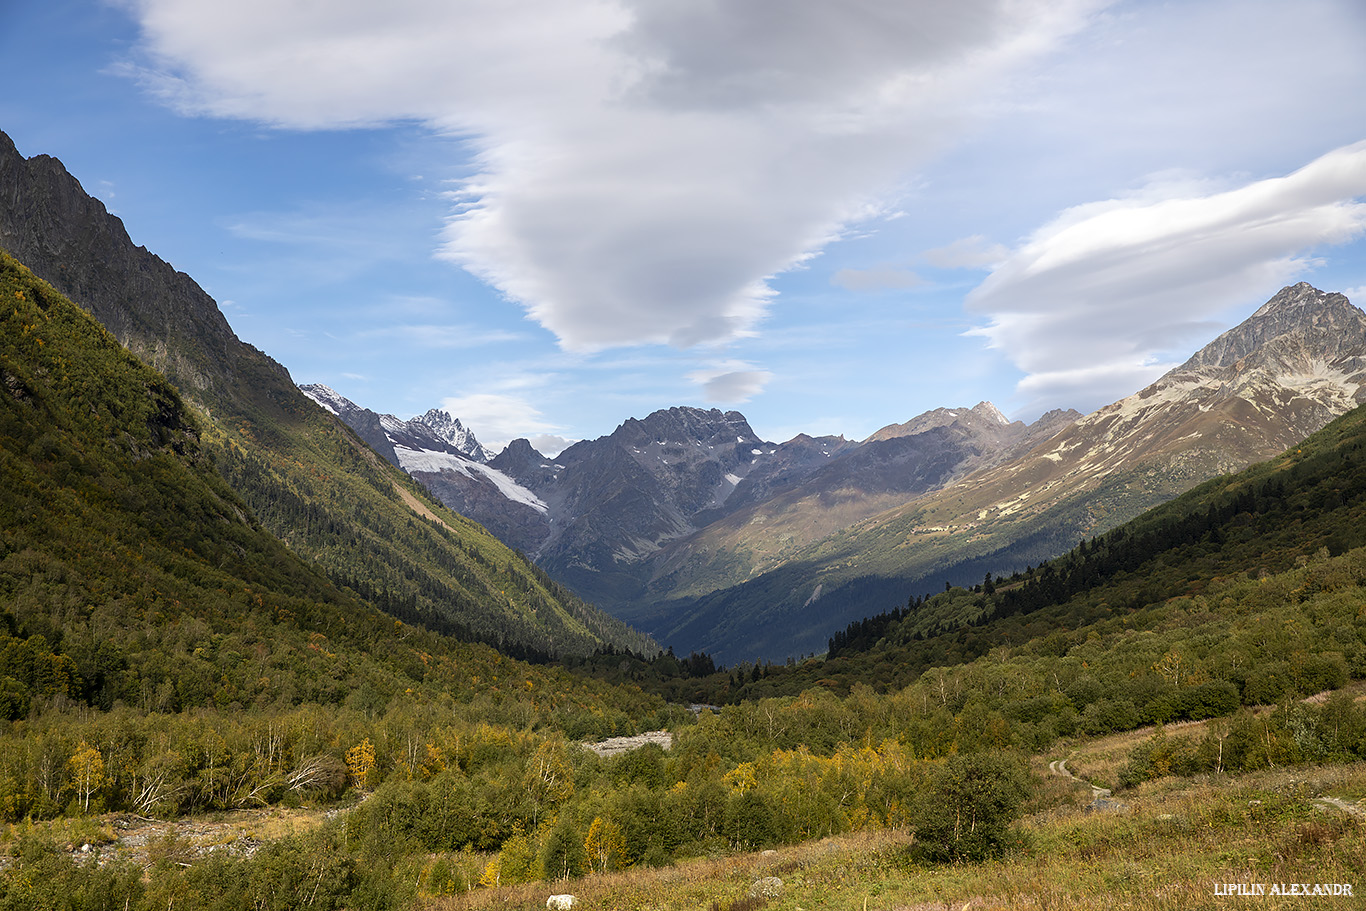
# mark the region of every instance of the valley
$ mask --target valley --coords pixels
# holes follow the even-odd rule
[[[25,158],[0,140],[0,658],[0,908],[531,908],[571,891],[585,908],[1045,907],[1234,907],[1222,883],[1357,883],[1366,849],[1359,813],[1366,787],[1366,317],[1342,295],[1294,284],[1150,386],[1088,415],[1051,411],[1032,424],[1010,421],[991,404],[933,410],[859,440],[801,435],[780,444],[760,439],[740,412],[677,406],[655,411],[547,458],[521,439],[493,456],[459,418],[436,408],[409,420],[373,412],[316,383],[297,389],[285,368],[235,337],[214,300],[144,248],[52,158]],[[585,747],[617,737],[634,748],[613,752]]]
[[[1366,399],[1366,316],[1344,297],[1301,284],[1283,289],[1244,323],[1214,340],[1150,386],[1094,413],[1050,412],[1031,425],[1009,421],[989,403],[961,409],[940,408],[857,441],[803,436],[778,444],[759,440],[740,413],[676,408],[628,421],[607,437],[576,444],[550,460],[519,440],[495,457],[411,430],[440,411],[406,424],[368,411],[325,388],[308,390],[363,435],[373,426],[400,464],[449,507],[475,518],[585,598],[682,652],[703,651],[722,661],[768,661],[818,653],[833,630],[949,584],[972,585],[988,573],[1009,574],[1047,560],[1207,480],[1273,457]]]

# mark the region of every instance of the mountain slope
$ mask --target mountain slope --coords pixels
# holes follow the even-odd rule
[[[130,801],[162,771],[194,769],[198,758],[173,754],[164,767],[128,762],[134,740],[156,750],[193,728],[202,732],[258,724],[282,736],[281,708],[307,703],[308,726],[334,724],[340,705],[372,718],[392,706],[441,705],[441,718],[453,718],[451,699],[463,707],[485,699],[478,722],[572,726],[605,733],[662,710],[662,702],[633,690],[576,679],[558,667],[533,667],[478,645],[400,623],[326,580],[267,531],[215,469],[199,420],[164,376],[138,361],[88,315],[5,253],[0,253],[0,541],[0,719],[29,721],[9,727],[6,760],[7,802],[0,816],[58,814],[70,793],[55,770],[48,790],[21,787],[26,750],[43,743],[44,728],[68,735],[75,726],[101,727],[110,785],[127,789]],[[237,790],[240,777],[219,795],[227,806],[261,805],[262,791]],[[55,748],[59,768],[74,743],[64,738]],[[162,810],[176,806],[175,785],[163,790]],[[185,712],[150,723],[147,714]],[[490,696],[517,711],[493,708]],[[252,776],[270,777],[258,763]]]
[[[755,636],[757,656],[819,650],[819,633],[904,603],[907,595],[939,589],[947,581],[970,585],[988,573],[1008,573],[1063,552],[1080,538],[1098,534],[1206,480],[1279,453],[1366,397],[1366,317],[1340,294],[1327,294],[1302,283],[1282,290],[1253,315],[1141,392],[1092,413],[1020,458],[973,475],[952,486],[875,517],[792,554],[784,564],[748,582],[696,598],[656,606],[652,616],[632,616],[633,621],[681,649],[716,649],[721,658],[735,653],[730,644]]]
[[[0,599],[11,625],[37,635],[71,661],[68,674],[56,690],[9,666],[3,669],[11,698],[64,694],[108,707],[115,699],[141,700],[145,708],[173,709],[209,703],[218,695],[233,701],[272,700],[285,695],[328,702],[329,673],[297,634],[299,626],[343,639],[392,628],[367,606],[329,584],[266,532],[216,471],[201,442],[198,424],[164,377],[137,361],[95,322],[8,256],[0,252],[0,455],[5,483],[0,493]],[[250,625],[273,642],[269,674],[249,666],[226,667],[192,648],[211,631],[244,633]],[[265,633],[287,616],[298,619],[292,628]]]
[[[340,418],[379,453],[414,478],[439,501],[456,512],[477,521],[507,545],[522,551],[534,551],[548,533],[549,523],[546,506],[536,495],[488,463],[487,453],[470,431],[444,411],[433,409],[419,417],[406,421],[361,407],[323,384],[300,385],[301,391]]]
[[[847,448],[783,488],[765,491],[765,497],[750,497],[749,479],[736,490],[734,511],[667,549],[656,558],[649,593],[653,601],[697,596],[740,583],[784,563],[803,548],[860,521],[903,504],[930,491],[950,486],[969,473],[1006,461],[1050,437],[1081,416],[1074,411],[1051,411],[1031,425],[1007,421],[991,403],[985,401],[970,409],[936,409],[902,424],[885,427],[859,446]]]
[[[398,616],[518,649],[582,654],[606,644],[635,649],[650,649],[650,641],[579,600],[474,523],[442,508],[407,476],[384,461],[334,417],[295,389],[285,368],[236,338],[214,303],[190,278],[130,241],[121,223],[85,192],[56,159],[40,156],[25,160],[0,133],[0,245],[86,309],[135,354],[162,370],[206,420],[204,442],[226,478],[272,532],[330,577]]]
[[[1276,455],[1366,399],[1366,316],[1341,294],[1324,293],[1304,283],[1283,289],[1243,323],[1224,334],[1144,390],[1090,414],[1021,459],[965,480],[951,491],[879,518],[830,548],[832,554],[873,542],[934,555],[933,567],[947,544],[961,561],[965,542],[975,553],[997,551],[1014,541],[1047,533],[1063,545],[1114,526],[1207,479]],[[1038,553],[1021,555],[1014,564],[1033,562]]]
[[[1215,478],[1031,570],[965,591],[959,588],[851,628],[833,638],[830,659],[781,683],[781,692],[800,692],[820,677],[836,688],[874,680],[889,688],[906,684],[927,668],[974,660],[992,649],[1029,643],[1032,654],[1059,656],[1071,649],[1088,648],[1093,686],[1107,677],[1094,644],[1101,639],[1136,638],[1127,650],[1147,649],[1149,665],[1163,658],[1166,646],[1153,653],[1151,628],[1179,631],[1185,641],[1173,654],[1188,661],[1186,689],[1208,683],[1209,674],[1234,682],[1250,705],[1292,692],[1305,696],[1342,682],[1332,676],[1344,669],[1352,677],[1366,676],[1366,629],[1360,607],[1366,562],[1366,407],[1358,407],[1278,456],[1232,475]],[[1142,673],[1165,672],[1168,681],[1156,690],[1149,683],[1136,707],[1162,711],[1182,702],[1166,700],[1174,682],[1173,659]],[[1243,660],[1209,659],[1215,649],[1244,652]],[[1225,627],[1216,637],[1201,629],[1211,624]],[[1128,672],[1106,682],[1121,689]],[[1207,672],[1193,676],[1198,655]],[[1287,623],[1286,613],[1306,615]]]

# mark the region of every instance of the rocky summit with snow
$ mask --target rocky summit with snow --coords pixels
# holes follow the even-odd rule
[[[497,538],[522,550],[545,534],[547,506],[542,499],[488,463],[488,455],[473,433],[448,412],[434,409],[407,421],[388,414],[379,414],[356,404],[323,384],[301,384],[301,391],[326,410],[334,414],[383,457],[422,483],[439,500],[467,517],[477,517]]]

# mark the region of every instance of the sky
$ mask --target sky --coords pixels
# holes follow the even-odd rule
[[[1249,315],[1284,285],[1303,280],[1366,304],[1366,3],[1361,0],[825,0],[29,0],[0,0],[0,125],[24,155],[54,155],[125,224],[134,240],[193,277],[217,300],[237,334],[283,363],[298,383],[325,383],[362,406],[404,418],[444,407],[494,449],[523,436],[551,455],[572,440],[603,436],[626,419],[676,405],[741,410],[761,437],[780,442],[802,432],[861,438],[930,409],[989,402],[1028,422],[1052,407],[1089,411],[1134,392]]]

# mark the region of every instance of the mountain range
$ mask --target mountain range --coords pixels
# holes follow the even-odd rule
[[[1096,535],[1206,480],[1271,457],[1349,410],[1366,397],[1366,317],[1344,297],[1302,283],[1283,289],[1251,316],[1147,388],[1084,417],[1073,411],[1050,412],[1031,425],[1009,421],[989,402],[969,408],[940,408],[882,429],[863,441],[801,435],[782,444],[759,440],[740,413],[677,407],[625,422],[607,437],[578,443],[550,460],[519,439],[486,463],[472,447],[420,441],[434,413],[406,422],[368,412],[328,391],[313,391],[364,436],[367,427],[388,428],[377,447],[407,459],[400,463],[443,502],[481,522],[585,597],[681,650],[705,650],[724,660],[769,658],[818,650],[831,629],[946,583],[969,583],[989,572],[1011,572],[1060,554],[1082,537]]]
[[[302,391],[336,414],[378,450],[419,480],[446,505],[480,522],[586,598],[619,611],[630,611],[696,553],[714,553],[727,565],[735,562],[734,551],[694,544],[752,524],[764,524],[767,537],[757,550],[770,559],[979,469],[1001,463],[1078,418],[1076,412],[1051,412],[1032,425],[1009,421],[987,401],[963,410],[940,408],[902,424],[890,426],[864,441],[802,435],[781,444],[760,440],[741,413],[678,406],[625,422],[607,437],[576,443],[551,460],[520,439],[485,463],[478,443],[454,442],[430,431],[433,425],[459,426],[459,421],[438,410],[408,421],[368,411],[324,386],[305,385]]]
[[[769,648],[794,646],[792,630],[804,632],[806,648],[819,648],[818,634],[832,616],[868,616],[949,584],[973,584],[989,573],[1011,572],[1045,560],[1205,481],[1277,454],[1366,398],[1366,316],[1341,294],[1325,293],[1303,283],[1283,289],[1246,321],[1227,332],[1145,389],[1084,417],[1020,457],[967,476],[955,484],[882,513],[796,551],[783,564],[752,579],[698,597],[653,604],[651,616],[624,616],[681,646],[707,648],[756,634],[761,642],[774,629],[789,630]]]

